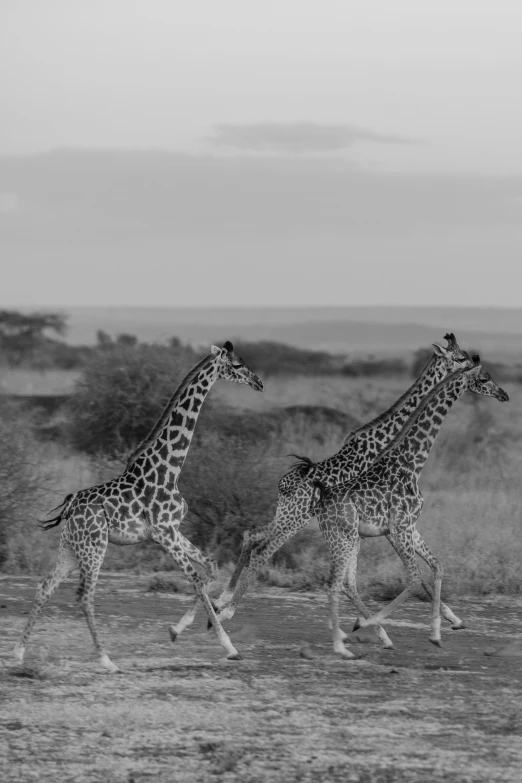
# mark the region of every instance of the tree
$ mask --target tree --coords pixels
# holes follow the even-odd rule
[[[5,357],[9,366],[17,366],[26,361],[34,359],[35,355],[45,344],[49,339],[45,331],[51,331],[61,336],[66,330],[66,315],[58,312],[37,312],[28,314],[13,310],[0,310],[0,351]]]

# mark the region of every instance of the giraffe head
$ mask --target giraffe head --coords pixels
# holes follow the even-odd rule
[[[446,363],[448,373],[460,369],[470,368],[474,366],[473,362],[468,353],[460,348],[453,333],[447,333],[444,338],[447,342],[447,348],[437,344],[433,344],[435,354]]]
[[[472,357],[474,365],[470,370],[466,371],[467,383],[467,387],[468,391],[485,396],[493,397],[502,402],[508,401],[510,396],[500,387],[496,384],[489,373],[480,366],[480,358],[477,354]]]
[[[240,357],[235,353],[231,341],[226,341],[222,348],[213,345],[211,351],[217,359],[218,367],[218,377],[232,382],[248,384],[252,388],[257,391],[263,391],[263,383],[260,378],[251,371]]]

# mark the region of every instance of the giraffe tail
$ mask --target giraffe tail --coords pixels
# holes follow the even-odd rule
[[[322,506],[326,487],[319,479],[313,479],[312,482],[313,487],[311,500],[310,503],[310,513],[313,517],[319,507]]]
[[[291,453],[286,456],[295,457],[297,461],[291,465],[290,470],[293,470],[299,468],[300,473],[303,478],[307,476],[311,470],[315,467],[315,464],[310,458]]]
[[[65,497],[64,501],[50,511],[49,513],[61,509],[58,515],[47,520],[40,520],[40,525],[42,529],[47,530],[60,524],[66,516],[71,504],[71,502],[75,496],[73,492]]]

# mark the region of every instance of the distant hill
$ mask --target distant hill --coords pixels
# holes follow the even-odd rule
[[[98,328],[110,334],[130,333],[145,341],[165,341],[173,336],[194,344],[208,344],[236,338],[249,341],[272,340],[300,347],[349,354],[410,354],[418,348],[442,340],[445,331],[454,331],[463,346],[499,356],[515,357],[521,354],[522,340],[522,309],[429,307],[374,307],[318,308],[113,308],[90,307],[69,309],[68,341],[77,344],[94,343]]]

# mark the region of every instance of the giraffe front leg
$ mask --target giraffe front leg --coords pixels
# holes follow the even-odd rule
[[[205,583],[207,591],[217,576],[218,569],[216,561],[212,558],[204,556],[186,537],[179,533],[180,539],[180,543],[186,556],[203,567],[207,577]],[[172,642],[176,641],[178,636],[188,627],[193,623],[200,603],[200,597],[196,596],[190,607],[177,624],[173,624],[169,626],[169,631]]]
[[[421,536],[417,529],[414,530],[413,538],[416,552],[429,566],[434,576],[434,581],[438,578],[442,579],[443,571],[443,567],[441,563],[432,553]],[[450,622],[452,630],[460,630],[466,627],[463,621],[453,613],[449,607],[441,601],[440,604],[440,612],[443,618]],[[423,578],[422,584],[425,591],[432,601],[434,600],[433,591]]]
[[[407,588],[398,595],[394,600],[390,602],[377,613],[367,619],[358,618],[354,626],[354,631],[358,628],[381,624],[383,620],[414,593],[422,583],[422,575],[415,557],[412,531],[409,527],[400,529],[398,525],[390,535],[393,539],[393,544],[407,570],[409,584]],[[437,593],[435,591],[432,613],[430,641],[440,647],[440,583],[439,581],[439,603],[436,599]]]
[[[345,640],[349,637],[340,629],[339,612],[339,607],[340,595],[344,579],[344,568],[341,562],[336,561],[331,563],[330,573],[327,585],[330,612],[329,625],[332,635],[333,648],[335,653],[349,659],[353,659],[357,656],[345,647]]]
[[[357,558],[360,547],[360,539],[358,538],[356,543],[356,547],[350,555],[347,563],[345,591],[352,602],[365,619],[371,618],[371,614],[359,596],[357,588],[356,576],[357,568]],[[372,623],[371,628],[375,633],[385,649],[393,649],[394,645],[381,625]]]
[[[154,530],[152,538],[164,548],[173,558],[192,585],[196,594],[196,598],[185,616],[186,619],[195,614],[199,600],[202,601],[208,616],[209,622],[213,627],[220,644],[225,650],[227,659],[240,661],[241,657],[220,623],[207,593],[206,582],[197,572],[190,562],[186,553],[188,541],[174,525]],[[199,562],[205,559],[202,553],[199,553]],[[190,543],[191,551],[198,550]]]

